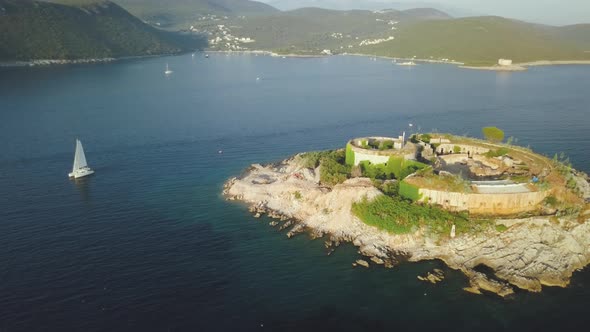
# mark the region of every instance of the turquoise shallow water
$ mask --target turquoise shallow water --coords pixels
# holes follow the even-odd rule
[[[389,61],[352,57],[297,59],[215,54],[209,58],[184,56],[126,61],[103,65],[0,69],[0,267],[0,331],[124,331],[385,330],[531,330],[582,326],[589,321],[585,307],[590,299],[590,275],[587,270],[576,273],[568,289],[549,288],[540,294],[520,292],[510,300],[464,293],[465,277],[450,270],[444,283],[434,287],[417,281],[416,275],[442,265],[438,262],[403,264],[393,269],[351,269],[351,264],[357,257],[354,246],[342,246],[328,257],[321,240],[312,241],[304,235],[290,239],[263,221],[252,218],[243,205],[223,201],[220,195],[223,182],[252,163],[277,161],[297,152],[342,147],[348,138],[364,135],[396,135],[410,127],[479,136],[481,126],[498,125],[522,144],[549,155],[565,151],[579,170],[590,171],[589,143],[590,66],[536,67],[525,73],[496,73],[462,70],[448,65],[423,65],[412,68],[395,67]],[[96,175],[78,183],[67,180],[76,136],[81,138]],[[169,78],[163,74],[166,63],[175,71]]]

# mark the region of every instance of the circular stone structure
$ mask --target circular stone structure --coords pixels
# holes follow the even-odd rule
[[[405,134],[397,138],[376,136],[357,138],[350,140],[347,145],[346,152],[346,159],[347,164],[356,166],[366,160],[372,164],[383,164],[388,162],[392,156],[401,157],[407,160],[416,160],[417,149],[416,145],[405,141]]]
[[[410,176],[403,180],[403,186],[411,188],[418,200],[433,205],[437,205],[447,210],[456,211],[467,211],[474,214],[503,216],[538,211],[542,202],[550,194],[549,190],[536,185],[531,181],[523,181],[523,179],[531,179],[541,174],[546,176],[548,172],[544,158],[521,148],[491,143],[463,137],[434,137],[424,146],[423,153],[427,150],[435,155],[434,168],[435,174],[420,176]],[[520,181],[511,180],[518,177]]]

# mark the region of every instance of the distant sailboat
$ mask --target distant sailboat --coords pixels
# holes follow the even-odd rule
[[[80,140],[76,139],[76,146],[74,162],[72,172],[68,174],[70,178],[75,178],[75,179],[90,175],[94,173],[94,171],[88,167],[84,151]]]
[[[173,73],[174,72],[170,70],[168,64],[166,64],[166,69],[164,73],[167,75],[169,75]]]

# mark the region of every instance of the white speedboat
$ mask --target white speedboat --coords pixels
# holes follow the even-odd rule
[[[173,73],[174,72],[170,70],[168,64],[166,64],[166,69],[164,73],[167,75],[169,75]]]
[[[94,172],[92,169],[88,167],[84,151],[80,140],[76,139],[76,146],[74,162],[72,172],[68,174],[69,177],[77,179],[83,177],[93,174]]]

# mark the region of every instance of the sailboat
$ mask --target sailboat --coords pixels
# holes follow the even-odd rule
[[[74,162],[72,172],[68,174],[70,178],[75,178],[75,179],[83,177],[90,175],[94,173],[94,171],[88,167],[84,151],[81,143],[79,139],[76,139],[76,146]]]
[[[168,64],[166,64],[166,69],[164,73],[167,75],[169,75],[173,73],[174,72],[170,70]]]

